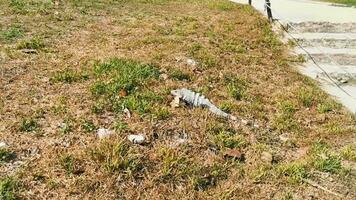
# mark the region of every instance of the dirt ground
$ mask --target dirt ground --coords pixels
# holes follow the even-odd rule
[[[0,0],[0,68],[0,151],[0,199],[351,199],[356,198],[356,118],[321,90],[316,82],[299,74],[294,67],[299,60],[288,53],[289,47],[282,43],[273,32],[267,20],[250,6],[236,4],[223,0],[108,0],[58,1],[36,0]],[[221,109],[259,126],[247,125],[213,116],[207,109],[182,105],[173,108],[171,90],[184,87],[203,94]],[[147,140],[144,145],[134,144],[127,140],[128,134],[144,134]],[[99,139],[96,133],[99,128],[111,129],[114,133],[110,138]]]

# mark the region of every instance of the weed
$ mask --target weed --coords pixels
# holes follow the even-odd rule
[[[16,157],[15,153],[11,152],[5,148],[0,148],[0,165],[3,162],[7,162],[15,158]]]
[[[163,120],[168,119],[171,115],[171,114],[167,108],[163,107],[160,107],[154,111],[154,116],[159,120]]]
[[[233,108],[233,104],[232,104],[229,102],[225,102],[221,104],[220,107],[221,110],[227,113],[231,113],[231,112]]]
[[[302,181],[303,179],[308,177],[309,175],[307,171],[306,165],[304,163],[294,162],[293,163],[283,164],[279,166],[278,166],[277,170],[280,175],[286,176],[288,177],[290,182],[294,183],[298,183]]]
[[[356,162],[356,145],[351,144],[346,146],[341,150],[341,155],[344,159]]]
[[[168,148],[160,148],[158,154],[161,162],[160,171],[161,176],[160,174],[161,179],[165,182],[170,181],[174,182],[179,181],[179,182],[183,181],[189,177],[192,173],[192,171],[195,167],[194,165],[193,167],[193,162],[182,152],[180,152],[174,149]]]
[[[191,81],[191,78],[189,74],[187,73],[185,73],[180,70],[173,70],[170,75],[173,79],[181,81]]]
[[[83,171],[80,167],[79,165],[79,161],[71,155],[66,155],[62,156],[59,162],[61,166],[66,172],[67,175],[75,174],[76,175],[83,173]]]
[[[297,110],[296,106],[293,102],[289,101],[283,101],[279,104],[279,108],[280,112],[277,115],[273,122],[275,128],[280,131],[282,132],[287,131],[295,131],[299,129],[299,127],[297,123],[294,118],[294,115]]]
[[[319,113],[325,113],[330,112],[336,109],[339,109],[341,106],[335,102],[334,102],[330,100],[325,102],[324,102],[318,105],[317,109]]]
[[[151,80],[157,79],[159,75],[159,71],[155,66],[147,64],[142,64],[136,61],[120,59],[113,59],[108,62],[97,64],[94,68],[94,72],[100,81],[97,81],[91,88],[92,94],[97,97],[98,101],[103,98],[110,100],[106,104],[110,110],[117,112],[122,112],[125,107],[132,111],[136,111],[142,114],[150,112],[152,102],[161,98],[152,92],[142,92],[145,86],[145,84]],[[123,96],[120,91],[125,91]],[[142,91],[138,93],[139,89]],[[105,82],[104,80],[110,80]]]
[[[114,129],[118,132],[123,132],[127,130],[128,128],[128,124],[124,122],[120,121],[117,121],[114,126]]]
[[[226,166],[224,166],[217,164],[212,165],[214,166],[200,167],[198,169],[193,176],[192,181],[193,188],[196,190],[203,191],[211,187],[216,185],[217,181],[223,179],[227,178],[227,171]]]
[[[83,80],[86,80],[90,77],[86,74],[82,74],[76,71],[69,69],[67,69],[63,71],[57,73],[52,77],[50,79],[51,82],[61,82],[70,84],[71,83]]]
[[[23,36],[24,34],[24,32],[22,28],[18,26],[12,26],[10,27],[6,30],[1,32],[1,36],[7,41],[13,41]]]
[[[228,93],[230,96],[237,100],[241,100],[243,98],[247,85],[246,81],[242,79],[239,77],[232,75],[225,75],[223,79]]]
[[[328,145],[320,141],[313,145],[313,147],[311,151],[312,159],[312,165],[319,170],[326,172],[335,173],[341,170],[342,166],[341,165],[341,160],[340,156],[337,155],[331,152],[330,153],[329,147]]]
[[[314,167],[318,168],[317,169],[322,171],[325,172],[335,173],[341,170],[341,161],[340,157],[334,154],[330,153],[321,153],[323,154],[316,155],[313,162]]]
[[[89,133],[92,132],[93,132],[97,129],[95,125],[92,121],[88,120],[83,120],[81,126],[84,131]]]
[[[313,103],[314,99],[314,95],[312,91],[305,89],[300,89],[297,95],[297,97],[299,101],[300,102],[301,102],[304,107],[311,107]]]
[[[227,1],[209,1],[209,4],[208,5],[210,9],[215,9],[223,11],[229,11],[235,8],[236,5],[234,3]]]
[[[110,173],[114,173],[117,172],[121,173],[132,174],[139,171],[142,167],[142,159],[139,159],[139,156],[134,150],[126,141],[126,139],[120,139],[117,141],[104,141],[94,148],[90,150],[91,158],[104,168],[104,169]]]
[[[191,57],[196,58],[200,64],[199,66],[203,68],[201,69],[208,69],[216,66],[217,64],[217,60],[215,56],[206,48],[204,47],[200,44],[194,43],[190,48],[189,52],[190,52]]]
[[[33,39],[23,41],[18,44],[17,49],[32,49],[39,50],[45,47],[45,45],[43,41],[41,39],[37,38],[31,38]]]
[[[10,4],[9,5],[16,11],[23,11],[25,8],[26,4],[24,0],[10,0]]]
[[[74,121],[68,118],[66,118],[60,126],[60,130],[61,134],[67,134],[71,132],[72,132],[73,126],[72,127],[73,122]]]
[[[7,200],[13,200],[18,199],[16,192],[17,192],[18,188],[18,182],[13,178],[10,177],[0,178],[0,199]]]
[[[104,112],[105,108],[105,104],[107,104],[103,101],[99,101],[101,100],[98,101],[93,105],[91,109],[92,113],[96,114],[100,114]]]
[[[234,133],[226,131],[220,131],[219,133],[213,136],[213,141],[216,146],[223,150],[223,149],[228,148],[232,149],[235,148],[240,148],[246,146],[247,142],[245,138],[241,135],[238,135]]]
[[[30,118],[26,118],[28,119],[23,119],[20,126],[20,131],[23,132],[31,132],[36,131],[39,127],[38,123],[34,120],[36,119]]]

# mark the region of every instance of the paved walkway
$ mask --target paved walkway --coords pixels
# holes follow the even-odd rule
[[[306,56],[307,62],[299,68],[304,74],[320,81],[322,88],[337,99],[347,108],[352,112],[356,114],[356,8],[335,5],[328,3],[320,2],[309,0],[270,0],[272,9],[273,17],[280,20],[284,24],[291,23],[289,30],[291,35],[299,40],[304,49],[308,51],[319,65],[332,77],[333,81],[328,78],[322,70],[309,59],[304,50],[300,48],[296,48],[295,52]],[[265,14],[264,6],[265,0],[252,0],[253,5],[256,9]],[[231,0],[234,2],[247,4],[249,0]],[[335,86],[335,81],[339,86]]]

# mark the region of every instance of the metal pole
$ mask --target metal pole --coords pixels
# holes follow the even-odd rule
[[[271,8],[271,5],[270,0],[265,0],[267,13],[268,18],[272,23],[273,19]]]

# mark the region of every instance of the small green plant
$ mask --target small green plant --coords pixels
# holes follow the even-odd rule
[[[9,4],[14,10],[19,11],[23,11],[25,8],[26,4],[24,0],[10,0],[10,4]]]
[[[241,100],[245,94],[245,92],[247,85],[246,81],[242,79],[239,77],[232,75],[225,75],[224,77],[224,81],[226,88],[227,91],[230,96],[237,100]]]
[[[341,151],[341,155],[344,159],[356,162],[356,145],[352,144],[350,145],[348,145],[344,147]]]
[[[227,113],[231,113],[232,109],[233,109],[233,105],[232,104],[228,102],[225,102],[221,104],[220,107],[221,110]]]
[[[71,119],[67,118],[66,118],[60,126],[60,130],[61,134],[67,134],[71,132],[73,128],[73,121]]]
[[[163,120],[168,119],[171,115],[171,114],[167,108],[163,107],[159,107],[159,108],[155,110],[154,115],[158,120]]]
[[[3,38],[7,41],[13,41],[18,38],[22,37],[24,34],[24,33],[23,29],[18,26],[12,26],[10,27],[6,30],[1,32],[1,34],[2,38]]]
[[[160,171],[160,175],[161,179],[165,182],[176,181],[183,181],[183,180],[188,178],[192,173],[192,171],[195,167],[192,162],[184,153],[185,152],[180,152],[174,149],[168,148],[162,148],[158,150],[158,155],[161,161]]]
[[[90,77],[86,74],[82,74],[76,71],[70,69],[66,69],[66,70],[57,73],[52,77],[50,79],[50,81],[55,82],[61,82],[71,84],[69,83],[77,82],[82,80],[86,80]]]
[[[340,157],[334,154],[327,152],[326,153],[322,153],[315,156],[313,164],[315,168],[324,172],[326,172],[335,173],[340,171],[342,167],[341,165],[341,161]]]
[[[59,162],[61,166],[65,171],[67,175],[71,175],[72,174],[77,175],[82,173],[83,171],[80,166],[79,164],[79,160],[74,157],[71,155],[65,155],[61,157]]]
[[[197,167],[197,169],[192,176],[191,181],[194,189],[200,191],[204,191],[210,187],[215,186],[218,180],[219,180],[227,178],[227,174],[226,176],[227,171],[226,167],[221,165],[215,164],[213,166],[201,167]]]
[[[340,108],[340,105],[335,102],[333,102],[330,100],[325,102],[324,102],[318,105],[317,109],[319,113],[325,113],[330,112],[336,109]]]
[[[39,50],[45,47],[45,45],[43,41],[41,39],[37,38],[31,38],[33,39],[23,41],[21,42],[20,43],[17,47],[19,49],[30,49]]]
[[[147,83],[159,78],[159,69],[152,65],[139,63],[135,61],[122,59],[113,59],[107,62],[96,64],[94,68],[94,73],[98,80],[91,87],[91,91],[93,95],[97,100],[97,102],[104,102],[103,106],[107,108],[108,110],[120,113],[127,107],[130,111],[136,111],[142,114],[151,112],[151,106],[154,101],[162,98],[155,93],[144,90]]]
[[[181,81],[191,81],[191,76],[187,73],[182,72],[184,71],[178,70],[173,70],[170,75],[172,79],[178,80]]]
[[[31,118],[25,118],[27,119],[23,119],[20,126],[20,131],[23,132],[31,132],[36,131],[39,127],[39,126],[35,119]]]
[[[128,129],[128,124],[122,121],[117,121],[114,126],[114,129],[118,132],[123,132]]]
[[[88,120],[83,120],[81,126],[84,131],[89,133],[92,132],[93,132],[97,129],[95,125],[92,121]]]
[[[135,151],[126,141],[126,139],[120,139],[117,141],[104,141],[94,148],[90,150],[90,154],[92,159],[98,163],[98,165],[102,166],[106,171],[110,173],[114,173],[119,172],[117,173],[132,174],[138,172],[142,167],[142,159],[139,159],[139,155]]]
[[[0,178],[0,199],[3,200],[14,200],[18,199],[16,192],[17,192],[18,188],[18,182],[13,178],[10,177]]]
[[[279,166],[278,166],[277,170],[280,175],[288,177],[290,182],[295,183],[300,183],[303,179],[308,177],[309,176],[309,172],[308,174],[306,166],[304,163],[294,162],[293,163],[283,164]]]
[[[213,143],[220,149],[230,148],[231,149],[236,148],[240,148],[246,146],[247,142],[245,138],[241,135],[236,134],[231,132],[225,131],[220,131],[219,133],[213,136]]]
[[[298,93],[297,95],[299,102],[301,102],[304,107],[311,107],[313,104],[315,94],[313,94],[313,92],[309,90],[305,89],[301,89]]]
[[[294,118],[294,115],[297,110],[296,106],[293,102],[289,101],[282,101],[279,105],[279,111],[276,116],[273,123],[275,128],[280,131],[282,132],[287,131],[294,131],[298,130],[299,127],[297,123]]]
[[[15,154],[14,153],[9,151],[8,149],[4,148],[0,148],[0,165],[3,162],[7,162],[11,160],[15,157]]]

